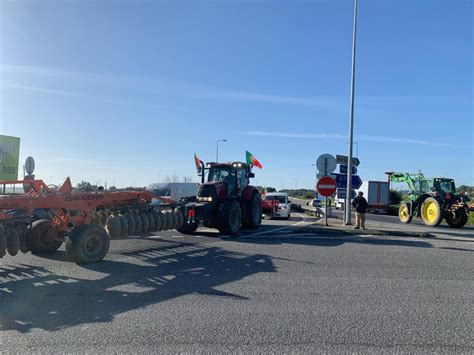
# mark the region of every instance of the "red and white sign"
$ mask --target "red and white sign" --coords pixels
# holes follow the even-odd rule
[[[320,178],[317,183],[316,187],[319,193],[323,196],[328,197],[332,195],[336,192],[337,187],[336,182],[332,177],[326,176],[321,178]]]

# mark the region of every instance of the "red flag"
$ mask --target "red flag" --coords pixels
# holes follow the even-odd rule
[[[195,161],[196,169],[199,170],[201,169],[201,164],[202,162],[196,154],[195,152],[194,157]]]

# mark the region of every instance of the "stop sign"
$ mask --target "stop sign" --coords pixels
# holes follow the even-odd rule
[[[336,188],[337,188],[336,182],[332,177],[326,176],[319,179],[316,186],[318,191],[321,195],[326,197],[330,196],[336,192]]]

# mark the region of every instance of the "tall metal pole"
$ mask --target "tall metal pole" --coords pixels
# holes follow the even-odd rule
[[[349,125],[348,160],[347,183],[346,197],[345,210],[345,217],[346,215],[345,224],[347,225],[351,225],[351,202],[352,180],[352,164],[353,142],[353,125],[354,103],[355,79],[355,70],[356,48],[356,39],[357,17],[357,0],[354,0],[354,12],[353,33],[352,56],[351,88],[350,97],[350,114]]]
[[[217,140],[216,155],[216,163],[218,163],[219,147],[219,142],[227,142],[227,139],[219,139]]]

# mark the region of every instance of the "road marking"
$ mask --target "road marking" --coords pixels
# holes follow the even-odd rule
[[[282,228],[273,229],[268,231],[264,231],[248,235],[244,235],[243,237],[250,237],[259,235],[263,234],[272,233],[283,230],[291,228],[299,225],[305,223],[310,223],[305,221],[305,217],[302,215],[298,213],[297,214],[298,216],[302,218],[303,218],[303,220],[294,224],[288,226],[280,227]]]

